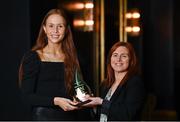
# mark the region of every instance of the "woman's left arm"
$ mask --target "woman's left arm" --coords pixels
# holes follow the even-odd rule
[[[124,95],[117,96],[117,100],[114,101],[111,105],[109,112],[109,117],[115,120],[133,120],[140,119],[139,117],[138,119],[138,114],[140,114],[140,113],[145,101],[145,90],[144,85],[142,81],[139,77],[133,77],[133,78],[127,81],[127,83],[122,91],[123,92],[122,94]]]

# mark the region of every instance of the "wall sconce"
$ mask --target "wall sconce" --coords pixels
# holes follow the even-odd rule
[[[132,33],[136,33],[140,31],[140,27],[138,26],[126,26],[125,31],[126,29],[126,32],[131,33],[134,32]]]
[[[137,10],[133,10],[131,11],[126,13],[127,24],[125,28],[125,30],[127,33],[128,34],[132,36],[138,36],[140,33],[140,29],[141,31],[140,26],[140,14],[138,10],[136,9]]]
[[[132,12],[134,13],[129,12],[127,13],[126,14],[126,18],[129,19],[139,19],[140,17],[140,13],[138,12]]]
[[[92,20],[74,20],[73,23],[74,26],[92,26],[94,23],[94,21]]]
[[[67,9],[71,11],[75,11],[85,9],[93,9],[94,8],[94,4],[91,2],[85,2],[87,3],[79,2],[72,2],[74,3],[70,3],[66,5],[65,5]]]
[[[85,8],[88,9],[93,9],[94,8],[94,4],[91,2],[92,3],[88,2],[90,3],[85,3]]]
[[[85,0],[82,2],[72,2],[68,3],[65,5],[63,6],[68,10],[74,12],[73,25],[76,30],[83,31],[93,31],[93,27],[94,23],[93,18],[93,11],[94,5],[92,1],[93,0]]]

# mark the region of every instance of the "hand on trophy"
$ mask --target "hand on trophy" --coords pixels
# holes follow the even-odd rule
[[[82,105],[84,107],[93,107],[98,105],[102,105],[103,99],[99,97],[95,97],[87,95],[85,97],[86,100],[90,100],[91,101],[87,103]]]
[[[59,106],[60,107],[65,111],[69,111],[78,109],[78,107],[76,106],[78,103],[79,102],[71,101],[70,99],[58,97],[55,97],[54,100],[54,104]]]

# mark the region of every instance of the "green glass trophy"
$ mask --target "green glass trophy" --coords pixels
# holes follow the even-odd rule
[[[87,103],[91,101],[92,100],[86,100],[88,99],[84,98],[86,95],[90,95],[92,94],[91,91],[90,87],[89,87],[83,79],[81,74],[76,70],[75,74],[74,87],[75,92],[74,95],[75,100],[79,102],[77,105],[78,106],[80,106]]]

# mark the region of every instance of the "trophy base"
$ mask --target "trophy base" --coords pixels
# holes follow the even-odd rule
[[[88,103],[92,101],[91,100],[87,100],[82,102],[81,102],[75,105],[75,106],[80,107],[83,105]]]

